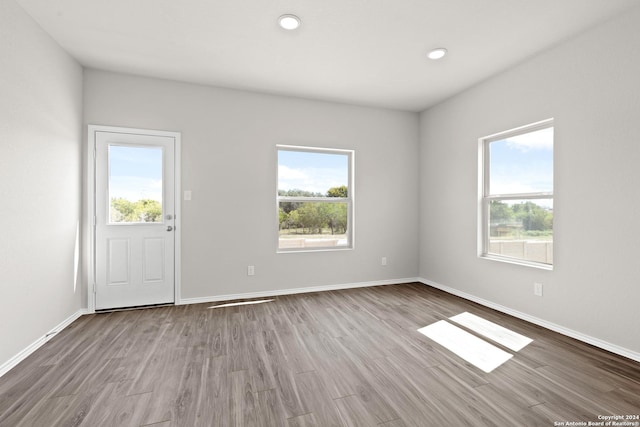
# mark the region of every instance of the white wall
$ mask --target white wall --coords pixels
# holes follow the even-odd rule
[[[0,366],[78,311],[81,306],[81,284],[74,281],[78,276],[74,266],[77,227],[80,216],[82,128],[82,69],[12,0],[1,0],[0,5],[0,133]]]
[[[640,354],[640,222],[640,144],[640,8],[564,43],[421,114],[420,184],[421,188],[421,244],[420,275],[425,279],[555,324]],[[551,117],[555,118],[554,271],[547,271],[477,258],[478,138]],[[544,283],[544,297],[533,296],[533,281]]]
[[[110,125],[182,132],[182,189],[192,191],[192,201],[182,201],[182,297],[188,299],[316,286],[324,286],[416,277],[418,270],[418,170],[418,114],[360,107],[244,92],[85,69],[85,124]],[[355,150],[355,188],[356,206],[355,251],[276,254],[277,227],[276,202],[276,144],[286,144],[351,149]],[[247,265],[255,265],[256,276],[247,277]],[[383,255],[389,259],[386,267],[380,266]]]

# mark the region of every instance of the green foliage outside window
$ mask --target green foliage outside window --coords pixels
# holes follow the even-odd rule
[[[280,202],[279,209],[279,216],[280,230],[287,230],[291,233],[300,234],[321,234],[325,233],[336,234],[341,234],[346,233],[347,227],[348,207],[346,202],[342,203],[315,201],[305,202],[297,201],[295,202]],[[309,192],[298,190],[279,191],[279,196],[300,197],[325,197],[329,198],[333,197],[344,198],[348,197],[348,190],[346,186],[342,186],[329,189],[326,194]]]
[[[162,218],[162,206],[159,201],[147,199],[139,200],[135,202],[122,198],[112,198],[111,203],[111,222],[161,222]]]
[[[496,237],[537,237],[552,236],[553,232],[553,210],[541,206],[531,201],[519,203],[510,204],[500,201],[492,201],[490,204],[490,220],[491,236]]]

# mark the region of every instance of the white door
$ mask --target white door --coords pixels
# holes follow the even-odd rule
[[[95,136],[95,269],[96,290],[95,309],[105,309],[140,306],[174,302],[175,202],[175,161],[175,137],[122,132],[96,131]]]

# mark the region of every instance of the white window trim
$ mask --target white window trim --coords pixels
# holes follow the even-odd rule
[[[353,150],[289,145],[276,145],[276,194],[275,213],[276,247],[277,253],[293,253],[316,252],[338,251],[353,250],[355,247],[355,191],[354,187],[355,165],[355,151]],[[333,154],[348,155],[348,198],[328,197],[300,197],[280,196],[278,193],[279,175],[278,151],[291,151]],[[280,248],[279,241],[279,207],[281,201],[302,202],[347,203],[347,235],[348,245],[337,247],[336,246],[293,248]]]
[[[548,270],[553,270],[553,264],[543,263],[489,253],[489,207],[491,201],[500,200],[545,199],[554,199],[554,192],[516,193],[490,195],[490,160],[489,147],[491,142],[502,140],[507,138],[548,128],[554,127],[554,118],[541,121],[484,137],[478,140],[479,158],[478,169],[479,173],[478,221],[478,257],[484,259]]]

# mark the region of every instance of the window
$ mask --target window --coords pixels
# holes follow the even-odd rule
[[[148,146],[140,147],[108,144],[109,177],[108,186],[110,204],[109,213],[109,223],[152,223],[163,222],[163,203],[162,199],[163,187],[163,148],[159,146]]]
[[[481,225],[480,252],[483,257],[548,268],[553,265],[553,155],[554,135],[553,120],[548,120],[480,139],[480,149],[482,161],[480,221]]]
[[[353,162],[354,152],[350,150],[324,149],[306,147],[278,146],[277,208],[278,212],[278,251],[286,252],[317,250],[348,249],[353,247]]]

